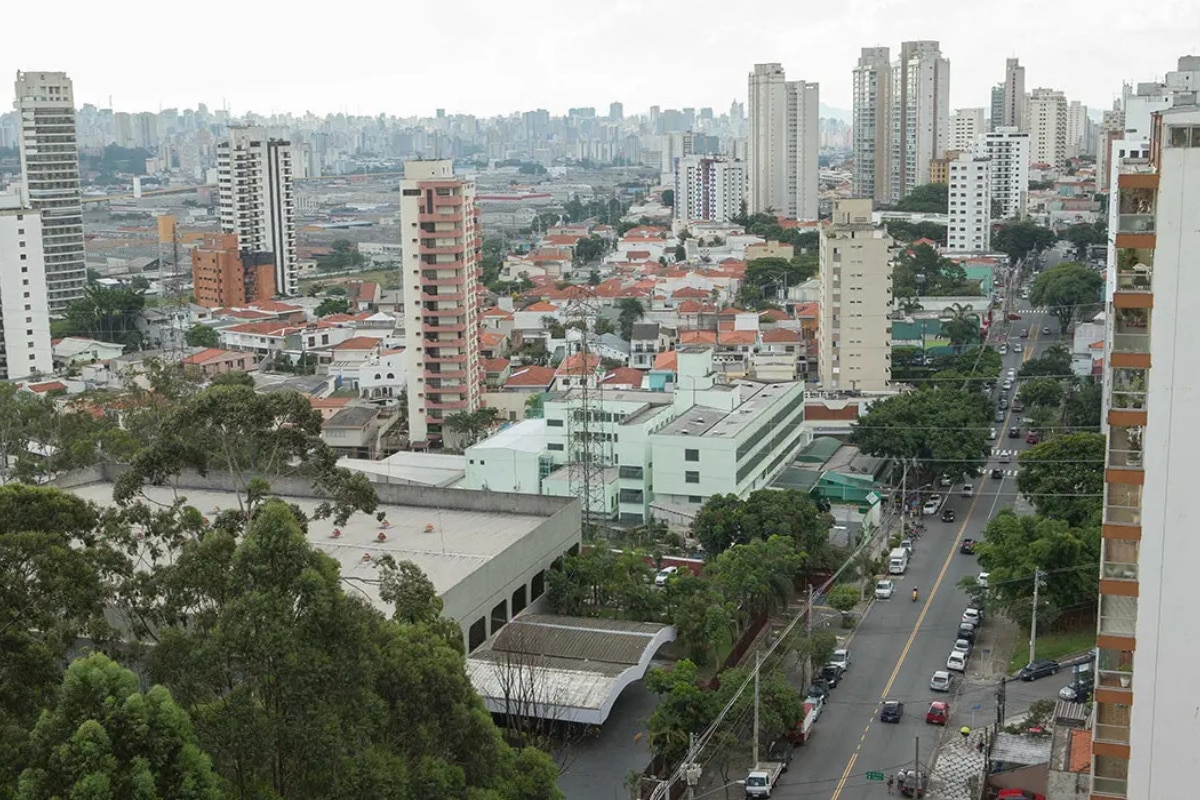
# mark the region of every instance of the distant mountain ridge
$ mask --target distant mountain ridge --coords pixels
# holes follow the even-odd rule
[[[836,119],[849,124],[852,120],[852,112],[848,110],[830,107],[823,103],[819,103],[819,117]]]

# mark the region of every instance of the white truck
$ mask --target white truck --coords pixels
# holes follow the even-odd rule
[[[786,766],[784,762],[767,761],[757,763],[749,772],[744,783],[746,798],[769,798],[773,789],[777,783]]]
[[[898,575],[905,573],[909,562],[909,552],[907,548],[899,547],[892,550],[889,556],[888,565],[889,574]]]

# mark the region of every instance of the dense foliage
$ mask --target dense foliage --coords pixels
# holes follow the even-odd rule
[[[1034,307],[1046,307],[1058,320],[1062,331],[1067,331],[1074,320],[1089,320],[1099,309],[1104,279],[1101,274],[1083,264],[1072,262],[1066,262],[1044,269],[1032,282],[1029,300]]]

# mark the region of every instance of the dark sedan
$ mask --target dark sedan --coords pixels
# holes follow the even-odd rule
[[[1032,662],[1028,664],[1017,673],[1017,677],[1023,681],[1031,681],[1056,674],[1061,669],[1061,665],[1057,661],[1045,659]]]
[[[889,700],[884,703],[880,712],[880,721],[886,723],[900,723],[904,712],[904,704],[899,701]]]
[[[992,479],[999,479],[1003,478],[1004,474],[1002,469],[998,468],[993,468],[990,473]]]
[[[976,541],[972,538],[965,538],[962,542],[960,548],[960,553],[970,555],[974,554]]]
[[[831,663],[825,665],[821,671],[820,676],[829,689],[833,689],[837,687],[844,674],[844,670],[841,666]]]
[[[956,514],[953,508],[946,507],[942,512],[941,517],[942,522],[954,522],[956,518]]]

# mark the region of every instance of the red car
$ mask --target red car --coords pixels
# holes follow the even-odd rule
[[[1035,431],[1029,431],[1026,437],[1026,442],[1029,444],[1038,444],[1040,441],[1040,434]]]
[[[1003,789],[996,796],[997,800],[1046,800],[1045,796],[1041,794],[1021,789]]]
[[[1008,320],[1014,321],[1022,319],[1021,315],[1016,313],[1010,312],[1007,316]]]
[[[926,724],[947,725],[950,712],[947,703],[942,701],[932,702],[926,715]]]

